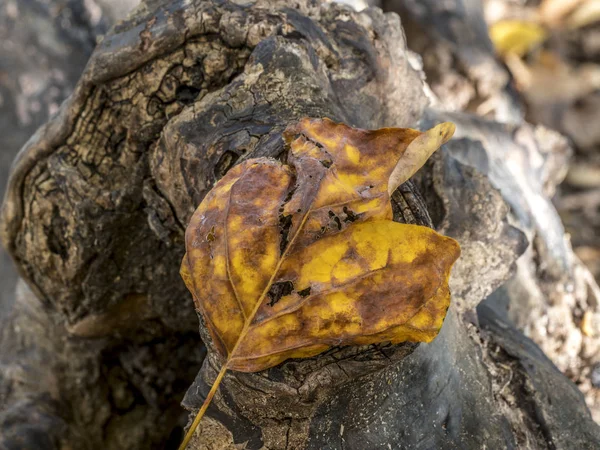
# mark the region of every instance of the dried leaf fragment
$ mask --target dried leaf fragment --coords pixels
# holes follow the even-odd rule
[[[577,29],[591,24],[600,20],[600,3],[596,0],[543,0],[538,9],[539,15],[542,21],[550,25],[557,26],[566,26],[571,29]]]
[[[453,123],[446,122],[438,125],[416,137],[409,145],[394,169],[388,181],[388,192],[390,197],[397,188],[415,174],[418,169],[422,167],[432,154],[452,137],[456,128]]]
[[[574,9],[581,5],[586,0],[542,0],[538,8],[538,12],[541,19],[544,22],[551,25],[559,25],[568,15],[572,13]]]
[[[515,54],[522,57],[534,48],[538,46],[545,41],[548,35],[545,29],[536,23],[516,20],[504,20],[491,25],[489,31],[490,37],[497,51],[502,55]]]
[[[567,24],[570,29],[574,29],[581,28],[594,23],[600,21],[600,2],[596,1],[586,1],[575,10],[567,20]]]
[[[222,369],[191,429],[197,424],[227,369],[250,372],[264,370],[290,358],[313,356],[335,345],[432,340],[439,332],[450,301],[448,282],[450,268],[461,252],[455,241],[424,227],[393,222],[390,196],[395,188],[418,170],[434,150],[450,138],[454,130],[453,124],[443,124],[425,133],[410,129],[359,130],[324,119],[305,119],[287,129],[284,137],[290,146],[288,165],[266,158],[248,160],[230,170],[213,188],[195,212],[186,231],[186,254],[181,265],[181,274],[194,299],[197,309],[202,313],[216,349],[223,358]]]

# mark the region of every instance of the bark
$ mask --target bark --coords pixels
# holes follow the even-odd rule
[[[3,208],[1,236],[24,279],[0,339],[2,355],[0,442],[8,448],[151,448],[175,444],[188,418],[178,405],[187,389],[183,405],[192,412],[200,406],[216,374],[218,362],[202,322],[199,330],[209,352],[199,340],[192,301],[178,275],[185,226],[206,192],[232,165],[256,156],[286,157],[281,134],[287,125],[304,116],[326,117],[364,128],[425,125],[448,113],[428,109],[427,90],[413,55],[407,50],[399,17],[374,8],[358,13],[344,6],[308,1],[146,1],[125,21],[114,27],[97,47],[72,95],[24,147],[13,168]],[[459,240],[464,251],[452,277],[453,304],[439,337],[430,345],[403,344],[335,348],[315,358],[289,361],[259,374],[228,373],[192,444],[192,448],[295,448],[589,448],[600,443],[600,431],[592,421],[579,392],[532,343],[511,325],[500,307],[503,291],[496,290],[515,270],[515,261],[527,248],[527,235],[511,223],[508,207],[490,171],[481,169],[490,150],[474,139],[463,138],[458,146],[441,150],[417,176],[394,193],[395,220],[431,226]],[[512,131],[503,129],[496,132],[512,142]],[[491,134],[485,124],[472,125],[486,135]]]
[[[108,24],[104,15],[98,12],[98,7],[93,1],[59,0],[51,3],[35,0],[4,1],[0,6],[0,58],[2,75],[0,79],[0,183],[0,196],[4,197],[5,187],[13,158],[28,139],[59,107],[61,102],[70,94],[94,48],[96,34],[107,32]],[[13,299],[17,276],[7,253],[0,247],[0,321]]]
[[[448,4],[426,0],[422,2],[384,2],[384,7],[400,11],[405,22],[409,46],[423,56],[423,67],[432,90],[438,96],[431,101],[446,112],[434,114],[439,119],[456,121],[459,135],[447,146],[453,156],[485,174],[511,207],[511,220],[527,234],[530,244],[526,253],[518,260],[516,273],[505,285],[508,314],[517,327],[538,344],[563,373],[570,377],[584,393],[596,422],[600,422],[600,392],[594,385],[593,368],[598,364],[600,353],[600,290],[593,276],[573,251],[571,240],[577,245],[578,235],[584,235],[589,226],[576,215],[562,215],[563,220],[571,223],[571,236],[565,235],[565,230],[551,199],[559,203],[571,180],[576,179],[577,158],[569,164],[573,151],[566,138],[540,124],[533,126],[522,120],[522,97],[515,95],[508,70],[497,62],[485,30],[481,5],[478,1],[465,0]],[[578,102],[556,102],[553,98],[574,95],[568,88],[553,81],[545,84],[535,82],[537,98],[524,91],[528,117],[568,134],[579,153],[585,145],[580,139],[590,135],[584,129],[595,123]],[[563,117],[580,115],[578,132],[563,125]],[[594,32],[592,28],[574,35],[582,39]],[[567,168],[571,174],[557,191],[557,186],[567,174]],[[589,95],[578,100],[585,103],[594,97]],[[456,114],[456,110],[466,111],[478,115]],[[554,48],[563,40],[558,39],[550,46]],[[482,121],[481,116],[498,122]]]

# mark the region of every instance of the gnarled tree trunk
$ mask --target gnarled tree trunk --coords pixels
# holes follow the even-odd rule
[[[10,318],[0,337],[2,363],[0,437],[7,448],[153,448],[175,444],[188,417],[179,402],[192,412],[200,406],[216,374],[217,360],[202,322],[199,329],[209,352],[202,347],[192,301],[177,273],[184,252],[183,233],[191,215],[211,186],[236,163],[259,155],[285,159],[287,150],[280,135],[287,125],[303,117],[326,117],[358,127],[410,126],[439,121],[448,113],[433,110],[415,55],[407,50],[399,16],[373,8],[357,13],[347,7],[313,1],[146,1],[126,20],[113,28],[98,45],[73,93],[57,114],[26,144],[13,169],[3,208],[1,235],[23,278]],[[451,279],[453,302],[441,333],[433,343],[334,348],[314,358],[290,361],[257,374],[228,373],[192,444],[192,448],[293,448],[591,448],[600,443],[600,431],[591,419],[579,392],[532,343],[513,327],[502,310],[502,291],[497,290],[514,272],[516,259],[527,249],[527,237],[511,219],[503,196],[494,186],[490,150],[469,135],[435,155],[427,166],[394,193],[395,220],[431,226],[458,240],[464,250]],[[515,130],[457,117],[482,134],[511,141]]]

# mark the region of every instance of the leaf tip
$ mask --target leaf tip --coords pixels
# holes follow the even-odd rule
[[[456,130],[456,125],[451,122],[444,122],[434,127],[431,131],[430,129],[429,132],[437,133],[440,137],[440,145],[447,143],[453,136]]]
[[[408,146],[400,158],[389,179],[388,184],[388,192],[390,195],[403,183],[416,173],[426,162],[433,153],[452,138],[455,132],[456,128],[455,124],[451,122],[443,122],[417,136]]]

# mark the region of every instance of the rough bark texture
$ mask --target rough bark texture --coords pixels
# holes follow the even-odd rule
[[[93,1],[73,0],[58,0],[51,3],[37,0],[10,1],[0,3],[0,112],[0,196],[4,196],[5,188],[13,158],[38,127],[48,120],[49,116],[58,110],[61,102],[70,94],[94,48],[96,34],[106,32],[108,28],[107,20]],[[17,275],[7,253],[0,247],[0,321],[13,301]]]
[[[173,445],[187,419],[177,404],[191,382],[183,404],[192,411],[199,407],[215,376],[216,358],[203,324],[199,330],[209,349],[207,356],[198,336],[192,301],[178,275],[185,225],[209,188],[234,164],[254,156],[286,157],[281,133],[288,124],[304,116],[326,117],[358,127],[411,126],[437,120],[442,113],[426,110],[428,102],[421,72],[411,65],[398,16],[370,8],[359,14],[346,7],[310,1],[146,1],[125,21],[113,28],[97,47],[74,92],[58,112],[27,144],[14,165],[4,205],[0,233],[24,280],[1,335],[0,442],[8,448],[150,448]],[[396,220],[432,226],[460,241],[463,252],[451,282],[454,300],[441,334],[432,344],[336,348],[315,358],[287,362],[261,374],[228,373],[191,448],[229,448],[245,442],[246,448],[525,448],[592,448],[600,443],[600,431],[592,421],[579,392],[500,311],[497,288],[510,277],[527,244],[525,234],[512,224],[507,206],[491,175],[476,164],[487,154],[480,141],[464,139],[459,150],[445,148],[411,181],[394,194]]]
[[[427,1],[383,1],[383,7],[401,12],[406,29],[409,47],[422,55],[423,67],[432,90],[432,103],[445,112],[432,114],[439,119],[456,121],[459,135],[447,146],[454,157],[486,175],[511,207],[511,220],[527,234],[530,244],[526,253],[518,261],[516,274],[506,283],[508,316],[523,333],[535,341],[564,374],[573,380],[584,393],[596,422],[600,424],[600,390],[595,384],[594,370],[600,363],[600,290],[593,276],[574,253],[570,241],[581,246],[581,235],[589,239],[596,220],[591,215],[571,214],[587,202],[555,194],[557,186],[566,177],[566,184],[561,185],[562,195],[576,179],[579,185],[591,177],[581,172],[582,166],[594,179],[593,151],[586,164],[578,161],[593,141],[594,115],[588,108],[595,98],[585,77],[566,76],[567,84],[552,76],[547,79],[532,77],[531,87],[517,95],[507,68],[499,63],[486,33],[481,2],[469,0],[448,3]],[[580,46],[568,47],[579,62],[595,61],[589,41],[597,30],[597,25],[578,30],[560,31],[568,36],[552,36],[546,49],[551,51],[576,37],[582,41]],[[511,17],[531,17],[535,3],[518,4],[510,2]],[[560,205],[570,233],[568,237],[551,198]],[[567,133],[575,147],[576,159],[569,160],[573,151],[566,138],[545,126]],[[523,111],[538,125],[533,126],[523,121]],[[493,1],[484,2],[493,16]],[[586,260],[593,270],[594,256]],[[483,121],[481,115],[495,122]],[[571,212],[565,215],[565,205]],[[582,196],[592,199],[594,194]]]

